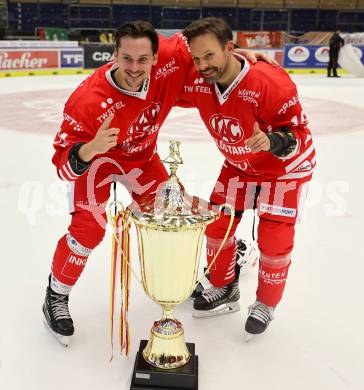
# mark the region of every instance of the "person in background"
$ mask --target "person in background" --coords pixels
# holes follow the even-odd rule
[[[113,44],[113,34],[111,32],[107,32],[103,31],[104,32],[101,32],[99,36],[99,40],[101,43],[108,44]]]
[[[337,73],[338,59],[340,48],[345,44],[344,40],[340,35],[340,31],[338,28],[332,36],[329,41],[329,61],[327,71],[327,77],[340,77]]]

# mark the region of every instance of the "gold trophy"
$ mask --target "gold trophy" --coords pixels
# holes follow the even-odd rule
[[[170,175],[168,180],[161,185],[152,204],[142,206],[132,203],[126,210],[122,210],[135,224],[137,232],[142,284],[146,293],[151,299],[162,307],[163,313],[159,321],[154,322],[148,342],[142,340],[134,369],[131,389],[157,389],[161,388],[176,389],[197,389],[197,381],[198,359],[194,352],[194,344],[186,345],[182,324],[173,316],[173,308],[190,297],[197,283],[197,276],[202,242],[206,226],[218,218],[220,214],[208,208],[208,203],[197,197],[191,196],[186,193],[176,174],[178,166],[183,163],[179,150],[180,143],[176,141],[170,141],[169,156],[161,162],[170,164]],[[231,227],[234,216],[234,210],[228,205],[223,206],[231,208]],[[224,244],[229,232],[229,228],[220,249]]]

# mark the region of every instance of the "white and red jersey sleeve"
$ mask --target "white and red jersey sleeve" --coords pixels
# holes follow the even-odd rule
[[[308,120],[302,108],[295,83],[290,78],[285,70],[281,68],[276,69],[271,72],[267,72],[264,65],[261,70],[256,70],[254,74],[254,78],[257,82],[262,93],[256,112],[256,117],[261,128],[267,132],[272,132],[285,128],[290,130],[294,135],[297,141],[296,148],[288,156],[279,158],[285,162],[283,163],[287,174],[280,177],[280,179],[287,178],[298,178],[305,175],[312,170],[315,164],[315,152],[311,133],[308,127]],[[296,170],[300,166],[299,172],[295,174],[288,174]],[[305,160],[305,164],[301,165]]]
[[[52,160],[53,164],[56,166],[58,175],[62,180],[71,181],[76,180],[80,175],[75,172],[71,167],[69,159],[69,154],[72,147],[78,143],[86,143],[92,140],[95,135],[95,129],[91,127],[81,111],[81,103],[77,104],[77,101],[82,93],[77,88],[65,105],[63,113],[63,120],[54,140],[53,144],[55,151]]]

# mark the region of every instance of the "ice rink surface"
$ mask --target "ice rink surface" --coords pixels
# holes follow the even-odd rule
[[[363,278],[364,273],[363,224],[364,79],[356,79],[349,76],[335,79],[317,75],[292,76],[298,86],[302,104],[309,118],[317,149],[317,167],[308,197],[303,221],[297,226],[295,248],[284,299],[276,311],[276,317],[266,334],[245,344],[243,330],[248,305],[254,301],[257,278],[257,269],[240,279],[242,311],[218,318],[196,319],[191,318],[192,302],[188,300],[176,309],[177,316],[184,324],[186,341],[195,342],[200,363],[199,390],[239,389],[254,390],[321,390],[364,389],[363,362],[364,341]],[[63,104],[72,90],[81,80],[82,76],[45,77],[0,79],[0,119],[1,159],[0,192],[1,196],[0,341],[0,390],[128,390],[139,339],[147,338],[153,321],[160,318],[160,308],[148,298],[136,281],[132,281],[130,310],[131,352],[127,360],[115,350],[114,360],[110,363],[109,316],[110,232],[93,253],[79,282],[72,292],[70,309],[77,330],[68,349],[62,348],[43,327],[41,309],[53,254],[58,239],[65,233],[70,220],[67,211],[67,188],[58,178],[51,162],[53,138],[59,127]],[[179,176],[189,192],[207,199],[219,172],[222,158],[195,111],[178,109],[172,111],[159,136],[160,156],[167,155],[169,138],[182,140],[181,150],[185,163],[179,170]],[[239,236],[250,239],[252,219],[248,212],[238,231]],[[135,233],[133,239],[133,262],[137,265]],[[126,203],[128,198],[121,189],[121,197]],[[204,265],[204,252],[200,261]]]

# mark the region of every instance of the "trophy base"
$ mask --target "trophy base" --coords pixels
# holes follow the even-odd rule
[[[192,343],[187,343],[187,347],[191,355],[189,362],[185,365],[176,369],[167,370],[163,369],[159,369],[147,363],[144,359],[142,353],[147,344],[147,340],[141,340],[139,350],[137,354],[134,368],[130,390],[198,390],[198,357],[195,353],[195,345]]]

